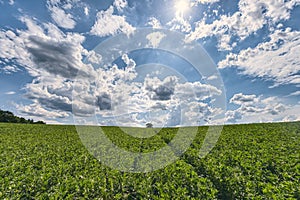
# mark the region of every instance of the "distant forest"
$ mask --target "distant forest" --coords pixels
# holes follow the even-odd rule
[[[15,116],[12,112],[8,111],[4,111],[0,109],[0,122],[12,123],[16,123],[33,124],[46,124],[45,122],[41,121],[34,121],[31,119],[26,119],[22,117],[19,117]]]

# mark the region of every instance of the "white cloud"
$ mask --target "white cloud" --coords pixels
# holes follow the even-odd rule
[[[195,40],[215,35],[219,38],[219,41],[223,40],[223,44],[218,46],[224,46],[224,41],[230,41],[230,38],[228,38],[228,34],[230,31],[230,36],[236,35],[243,40],[252,33],[262,28],[265,22],[265,19],[256,14],[244,13],[242,11],[238,11],[231,16],[225,16],[227,15],[220,16],[220,19],[214,21],[210,24],[206,24],[203,20],[195,23],[195,30],[186,37],[190,40]],[[225,35],[226,39],[223,38],[223,35]],[[254,13],[257,11],[253,11]],[[231,44],[226,44],[229,45]]]
[[[26,97],[34,102],[29,105],[19,105],[18,108],[23,114],[51,119],[66,117],[72,112],[77,116],[84,117],[91,117],[95,112],[101,116],[100,121],[106,125],[113,116],[117,121],[117,125],[136,126],[144,126],[146,122],[151,122],[156,126],[164,126],[170,121],[172,117],[178,118],[171,125],[178,123],[181,125],[192,125],[204,120],[209,120],[215,111],[206,103],[199,102],[220,93],[218,89],[208,85],[197,83],[179,83],[175,77],[167,77],[161,80],[156,77],[146,77],[144,82],[136,82],[134,81],[137,76],[135,61],[126,54],[122,54],[122,59],[126,65],[125,69],[120,69],[115,65],[107,68],[91,69],[88,71],[93,75],[89,77],[84,75],[81,79],[74,80],[74,76],[70,74],[72,70],[67,73],[61,72],[67,65],[68,61],[68,57],[76,53],[71,50],[66,56],[67,60],[60,60],[66,64],[62,66],[54,63],[55,72],[47,68],[47,65],[41,65],[41,71],[47,70],[37,75],[33,82],[26,85],[24,89],[26,90]],[[51,40],[47,41],[47,35],[40,35],[46,39],[40,39],[41,44],[35,44],[40,52],[47,52],[46,55],[54,55],[59,58],[59,53],[46,51],[43,47],[49,45],[48,42],[56,47],[51,49],[64,50],[63,45],[58,46]],[[185,120],[180,121],[178,114],[172,112],[182,105]],[[41,62],[33,60],[31,69]],[[53,29],[52,34],[54,35],[59,34]],[[90,52],[84,52],[88,55],[94,54]],[[85,67],[80,62],[79,67]],[[41,60],[45,61],[43,54]],[[194,121],[190,121],[192,116]],[[193,109],[196,105],[197,109]],[[33,55],[37,56],[34,52]]]
[[[12,5],[14,5],[15,1],[14,3],[14,0],[9,0],[9,4]]]
[[[29,117],[34,118],[38,118],[38,120],[41,120],[41,118],[45,119],[46,122],[48,120],[46,119],[51,119],[64,118],[69,116],[70,115],[66,112],[60,111],[53,111],[45,109],[44,107],[37,102],[35,102],[29,105],[17,105],[16,108],[20,113],[24,114]]]
[[[49,4],[48,8],[51,13],[51,16],[54,21],[55,21],[58,26],[67,29],[73,29],[76,25],[76,23],[71,14],[67,13],[62,9],[56,6],[50,5]]]
[[[7,31],[0,31],[0,50],[1,48],[0,54],[0,58],[2,58],[5,64],[6,63],[9,67],[7,68],[12,69],[13,66],[8,61],[9,61],[15,58],[18,62],[23,64],[26,60],[28,60],[29,55],[24,50],[24,40],[16,35],[17,34],[9,30]],[[35,31],[36,34],[39,34],[39,29],[38,29],[30,24],[28,24],[28,28]],[[15,71],[17,70],[12,70]]]
[[[242,93],[237,93],[239,94],[236,94],[231,98],[229,102],[237,105],[244,105],[256,103],[258,102],[258,97],[257,99],[256,95],[246,95]]]
[[[236,36],[241,40],[243,40],[260,29],[266,24],[270,24],[270,27],[282,20],[286,20],[290,18],[290,13],[295,5],[299,4],[299,0],[284,1],[264,0],[242,0],[238,2],[239,10],[231,15],[230,16],[224,15],[220,16],[220,19],[208,24],[203,20],[195,23],[195,30],[190,33],[187,37],[187,40],[191,41],[211,36],[216,36],[219,40],[218,46],[220,50],[231,50],[236,44],[231,42],[231,38]]]
[[[270,36],[270,41],[258,44],[255,48],[249,48],[241,51],[237,54],[232,53],[228,54],[226,58],[218,63],[218,68],[232,67],[236,67],[243,70],[243,73],[249,75],[256,77],[264,78],[275,82],[275,86],[282,84],[300,84],[300,76],[296,74],[300,71],[300,59],[298,53],[300,50],[300,32],[296,31],[291,31],[291,29],[284,30],[277,30],[272,34]]]
[[[166,24],[170,29],[171,30],[175,30],[180,31],[184,33],[189,33],[191,30],[191,26],[189,22],[183,18],[181,17],[176,17]]]
[[[57,5],[62,1],[58,0],[48,0],[48,4],[49,3],[52,5]]]
[[[216,75],[212,75],[208,77],[205,79],[209,80],[209,81],[218,79],[218,76]]]
[[[7,65],[5,66],[1,68],[0,67],[0,72],[4,73],[5,74],[10,74],[20,71],[20,69],[18,67],[9,65]]]
[[[98,76],[96,86],[93,90],[90,83],[91,80],[81,80],[78,84],[75,89],[76,94],[72,96],[75,101],[76,108],[75,112],[78,112],[78,116],[91,116],[95,110],[99,117],[101,124],[111,124],[123,126],[145,126],[145,123],[150,121],[154,126],[177,125],[185,125],[185,126],[203,123],[210,120],[217,113],[218,109],[212,107],[207,103],[199,102],[210,97],[212,100],[214,95],[219,95],[220,91],[212,86],[198,83],[179,83],[178,78],[171,76],[165,78],[161,80],[157,77],[146,76],[143,82],[135,82],[135,78],[137,74],[135,70],[135,62],[125,54],[121,58],[128,66],[124,69],[120,69],[115,65],[107,69],[103,68],[96,69]],[[87,91],[92,91],[90,98],[92,103],[84,103],[89,95]],[[180,113],[175,109],[181,109],[182,115],[184,119],[181,122]],[[193,109],[196,105],[197,109]]]
[[[91,66],[86,65],[82,63],[82,48],[79,44],[75,44],[66,40],[56,41],[52,39],[48,39],[44,38],[31,36],[28,39],[30,43],[27,45],[27,49],[31,57],[33,64],[40,70],[40,74],[44,70],[49,73],[65,77],[66,78],[74,78],[79,71],[85,71],[87,77],[91,75]]]
[[[135,62],[125,54],[121,56],[126,65],[126,69],[119,69],[116,65],[106,68],[98,68],[95,72],[97,75],[95,79],[91,79],[86,77],[83,77],[74,83],[73,92],[73,111],[76,116],[88,116],[92,115],[95,111],[99,113],[102,117],[111,117],[113,111],[113,115],[118,116],[123,115],[125,111],[125,113],[130,113],[139,111],[140,109],[134,106],[136,102],[131,102],[135,99],[131,97],[131,93],[138,95],[136,84],[132,81],[137,75],[135,68]]]
[[[226,112],[226,121],[230,123],[234,123],[241,119],[242,119],[242,115],[241,113],[237,111],[230,110]]]
[[[60,6],[64,8],[65,9],[70,9],[74,7],[75,6],[82,5],[80,1],[81,0],[62,0],[64,1],[60,0],[48,0],[47,3],[51,5],[58,6]]]
[[[159,32],[153,32],[149,34],[146,37],[146,38],[149,42],[148,46],[152,48],[158,48],[159,45],[161,41],[164,37],[165,37],[167,36],[163,33]]]
[[[23,40],[30,35],[33,35],[40,36],[44,35],[44,30],[41,26],[37,25],[36,21],[35,21],[31,18],[27,16],[24,16],[20,18],[20,21],[24,23],[26,25],[27,29],[28,30],[22,31],[24,30],[17,30],[16,32]],[[17,35],[15,34],[14,34],[15,36]],[[16,41],[17,40],[13,41],[16,42]]]
[[[219,0],[196,0],[195,3],[206,4],[210,4],[215,3],[221,1]]]
[[[162,81],[156,77],[152,78],[146,77],[145,80],[144,85],[145,83],[145,88],[148,92],[150,99],[157,100],[165,101],[166,100],[170,100],[175,91],[175,87],[178,83],[178,78],[174,76],[171,76],[167,77],[163,80]]]
[[[193,83],[189,82],[185,82],[187,83],[177,84],[175,89],[176,91],[176,97],[177,95],[179,99],[187,99],[187,100],[195,98],[197,100],[198,100],[202,101],[217,95],[219,95],[222,93],[221,90],[220,90],[213,86],[208,84],[203,84],[199,82],[195,82]]]
[[[212,107],[212,106],[207,103],[195,101],[190,101],[188,102],[183,104],[182,113],[183,117],[180,125],[189,126],[197,126],[205,124],[215,124],[214,119],[215,121],[214,117],[220,114],[220,110],[217,108]]]
[[[283,103],[286,101],[277,97],[267,97],[252,95],[245,95],[241,93],[234,95],[230,100],[230,102],[239,106],[237,109],[227,111],[226,118],[227,122],[232,123],[247,123],[252,122],[250,123],[261,122],[266,122],[287,121],[288,117],[294,115],[298,118],[300,117],[294,114],[296,113],[300,113],[296,110],[300,110],[300,106],[293,106]]]
[[[54,110],[67,112],[71,112],[72,110],[72,82],[68,81],[66,81],[66,79],[49,75],[50,76],[37,77],[39,78],[34,79],[32,83],[26,84],[25,88],[26,92],[25,97],[29,98],[30,99],[36,103],[40,104],[49,109]]]
[[[300,91],[296,91],[296,92],[291,93],[289,96],[300,96]]]
[[[122,12],[124,8],[125,8],[129,5],[128,4],[126,0],[115,0],[113,4],[119,12]]]
[[[160,22],[157,18],[153,17],[150,17],[148,20],[148,21],[146,25],[150,25],[151,27],[155,29],[159,29],[163,27],[162,26]]]
[[[49,12],[50,10],[51,17],[56,24],[60,27],[67,29],[74,29],[77,23],[76,19],[77,20],[78,20],[82,19],[78,16],[78,10],[82,8],[84,13],[87,17],[89,14],[89,6],[85,1],[75,0],[47,0],[47,5]]]
[[[135,73],[134,69],[136,65],[135,61],[134,60],[129,58],[127,54],[123,54],[122,57],[122,59],[127,66],[125,67],[127,67],[125,71],[128,70],[130,70],[127,72],[134,72],[134,73],[136,77],[136,71]]]
[[[300,121],[300,116],[298,116],[294,114],[290,114],[290,115],[285,116],[282,121],[285,122]]]
[[[0,53],[0,59],[22,66],[28,71],[30,75],[34,77],[32,83],[27,84],[24,89],[26,91],[25,96],[34,103],[27,105],[19,105],[18,109],[29,115],[42,116],[49,118],[66,117],[68,113],[72,113],[72,84],[78,73],[81,73],[83,79],[95,79],[96,73],[91,65],[87,65],[82,62],[83,56],[91,55],[90,59],[93,61],[99,61],[100,57],[84,49],[81,45],[85,38],[79,34],[75,33],[64,33],[58,29],[54,24],[47,24],[37,25],[37,23],[28,17],[24,17],[20,20],[26,24],[27,30],[17,30],[16,32],[8,31],[4,31],[0,32],[1,47],[5,48]],[[88,98],[82,99],[82,103],[91,104]]]
[[[84,12],[87,17],[89,14],[89,8],[88,7],[84,7]]]
[[[14,91],[10,91],[5,93],[7,95],[13,95],[17,93]]]
[[[44,73],[54,73],[61,76],[67,77],[75,76],[78,70],[86,71],[86,73],[90,73],[90,66],[86,65],[82,63],[82,55],[87,54],[87,51],[83,48],[81,44],[86,38],[76,33],[64,33],[58,29],[54,24],[42,24],[42,26],[37,25],[35,21],[27,17],[22,17],[21,21],[25,23],[27,27],[27,30],[17,30],[16,32],[10,31],[0,31],[0,48],[4,50],[0,52],[0,58],[8,61],[5,63],[13,63],[12,67],[18,65],[25,67],[32,76],[39,76]]]
[[[219,41],[218,46],[217,46],[219,50],[223,51],[225,50],[229,51],[233,49],[236,45],[236,43],[230,44],[231,42],[230,43],[231,39],[231,36],[227,34],[225,34],[219,37]]]
[[[69,10],[73,8],[71,7],[73,7],[71,3],[67,3],[65,4],[61,7],[65,10]]]
[[[167,77],[161,80],[156,77],[146,77],[144,82],[136,82],[137,73],[135,69],[136,62],[125,53],[121,58],[127,66],[122,70],[115,65],[104,68],[93,69],[90,65],[81,62],[85,55],[91,63],[101,62],[101,56],[92,51],[88,51],[81,46],[85,38],[81,35],[74,33],[64,33],[51,23],[38,25],[34,20],[24,16],[22,20],[27,26],[27,30],[5,31],[0,32],[1,45],[9,50],[0,52],[1,59],[21,65],[34,77],[33,81],[25,86],[26,97],[33,102],[28,105],[18,105],[17,108],[24,114],[54,120],[61,117],[68,117],[72,111],[78,116],[89,117],[95,113],[99,114],[102,121],[112,116],[117,117],[123,125],[134,125],[139,124],[144,126],[145,122],[151,121],[155,126],[163,126],[172,119],[172,125],[189,125],[200,120],[209,119],[214,111],[207,103],[200,102],[220,93],[218,89],[211,86],[199,83],[179,83],[175,77]],[[176,111],[182,104],[189,106],[184,106],[185,118],[193,116],[194,121],[184,120],[180,123],[179,115]],[[78,79],[78,73],[82,76]],[[198,109],[194,110],[195,105]]]
[[[101,11],[97,13],[97,18],[95,23],[91,29],[90,32],[92,35],[96,35],[102,37],[118,34],[116,33],[124,33],[128,35],[129,35],[135,31],[135,27],[134,27],[127,22],[126,21],[125,16],[114,15],[113,13],[114,9],[111,5],[106,11]]]
[[[98,54],[94,51],[90,51],[87,56],[88,61],[95,64],[100,64],[101,60],[102,60],[102,56],[99,54]]]

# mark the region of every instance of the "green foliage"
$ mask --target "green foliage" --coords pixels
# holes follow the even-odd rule
[[[26,119],[22,117],[18,117],[13,114],[12,112],[8,111],[6,111],[0,110],[0,122],[11,123],[17,123],[34,124],[45,124],[45,122],[41,121],[34,122],[32,119]]]
[[[199,159],[199,150],[204,139],[207,127],[199,127],[197,136],[189,149],[179,160],[163,169],[147,173],[124,173],[109,168],[103,165],[90,155],[81,142],[74,126],[36,125],[29,125],[0,123],[0,199],[152,199],[300,199],[299,189],[300,171],[299,155],[300,149],[300,122],[292,123],[237,125],[225,126],[217,144],[213,150],[203,159]],[[141,129],[129,128],[128,131],[145,131],[145,135],[155,130],[157,135],[147,138],[137,138],[125,134],[119,128],[111,127],[105,127],[105,133],[115,144],[125,149],[135,152],[145,152],[154,151],[169,143],[176,134],[178,129],[167,128],[162,130],[154,129]]]

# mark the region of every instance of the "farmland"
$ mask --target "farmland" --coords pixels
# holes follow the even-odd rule
[[[0,199],[300,199],[300,164],[299,160],[300,144],[300,122],[255,124],[245,125],[232,125],[224,126],[223,131],[214,149],[205,158],[199,158],[199,150],[204,139],[207,127],[199,127],[197,135],[190,147],[177,161],[162,169],[146,173],[137,173],[121,172],[107,167],[94,158],[82,144],[74,126],[58,125],[22,124],[0,124]],[[153,151],[162,147],[175,136],[177,128],[167,128],[163,129],[153,136],[148,138],[137,138],[127,135],[115,127],[105,127],[107,136],[117,145],[127,150],[141,152]]]

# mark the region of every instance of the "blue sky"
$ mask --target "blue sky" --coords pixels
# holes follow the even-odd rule
[[[178,126],[229,123],[243,123],[289,121],[300,120],[299,90],[300,84],[300,57],[298,56],[300,48],[300,1],[247,0],[236,1],[222,0],[115,0],[88,1],[66,0],[26,1],[0,0],[0,109],[9,110],[21,116],[51,123],[86,123],[103,125],[142,126],[151,121],[155,126]]]

